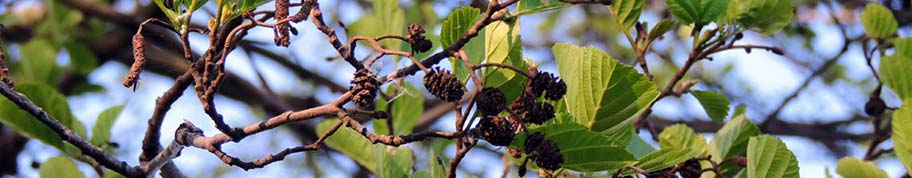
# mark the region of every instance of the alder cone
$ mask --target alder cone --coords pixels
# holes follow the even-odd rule
[[[527,118],[526,122],[540,125],[550,120],[555,117],[555,111],[552,105],[548,103],[541,102],[537,102],[536,104],[535,102],[534,108],[531,112],[531,117],[527,117]]]
[[[543,72],[535,75],[531,80],[530,87],[533,93],[536,97],[545,94],[545,98],[552,100],[559,100],[565,95],[567,90],[565,82],[558,77],[551,73],[547,72]]]
[[[536,108],[536,104],[535,97],[528,93],[524,92],[510,107],[511,111],[516,114],[515,116],[518,120],[527,121],[536,114],[534,112]]]
[[[871,97],[869,98],[864,107],[866,115],[867,114],[870,116],[879,116],[883,114],[886,108],[885,102],[879,97]]]
[[[653,172],[647,173],[646,176],[648,178],[676,178],[676,177],[672,171],[671,173],[671,168],[665,168],[667,169],[660,170]]]
[[[506,146],[512,143],[513,139],[515,135],[515,129],[506,118],[501,117],[496,115],[494,116],[487,116],[481,120],[479,128],[483,139],[496,146]]]
[[[356,71],[356,72],[354,77],[351,82],[352,85],[350,89],[353,95],[352,101],[360,107],[365,108],[373,108],[374,99],[381,84],[376,78],[369,70],[365,69],[360,69]]]
[[[408,28],[408,33],[406,37],[406,41],[410,44],[413,51],[420,52],[425,52],[431,49],[434,44],[424,36],[425,31],[421,25],[415,24],[411,24]]]
[[[531,154],[544,139],[544,135],[540,132],[536,132],[527,136],[524,144],[525,150],[527,154]]]
[[[480,93],[476,97],[476,104],[478,105],[478,109],[482,114],[487,115],[497,115],[505,108],[505,104],[506,98],[503,92],[496,88],[487,87],[482,89]]]
[[[531,158],[536,164],[538,167],[553,171],[561,167],[561,166],[564,161],[562,155],[558,146],[552,140],[543,139],[535,149],[534,154]]]
[[[678,168],[678,173],[684,178],[697,178],[701,177],[702,171],[701,164],[700,166],[699,160],[694,159],[690,159],[683,163],[679,169]]]
[[[566,83],[558,78],[556,78],[549,86],[546,93],[545,98],[549,99],[550,100],[559,100],[566,94],[567,90],[567,88]]]
[[[447,70],[438,67],[429,71],[424,77],[424,84],[430,93],[438,98],[445,101],[452,102],[458,101],[464,95],[463,84],[454,76]]]

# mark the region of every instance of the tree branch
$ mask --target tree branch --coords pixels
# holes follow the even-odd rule
[[[78,136],[72,131],[52,117],[46,112],[36,105],[26,97],[5,85],[0,85],[0,93],[15,104],[21,109],[27,112],[33,116],[43,124],[47,126],[65,141],[73,145],[80,150],[83,154],[88,156],[102,165],[114,171],[126,176],[133,177],[140,177],[146,175],[139,167],[131,166],[126,163],[106,154],[103,149],[90,144],[85,139]]]

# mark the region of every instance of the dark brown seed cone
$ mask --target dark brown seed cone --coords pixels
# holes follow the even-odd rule
[[[883,114],[886,108],[885,102],[879,97],[870,97],[870,98],[867,102],[864,107],[866,113],[870,116],[879,116]]]
[[[541,96],[548,87],[552,79],[552,76],[547,72],[543,72],[541,73],[537,73],[531,80],[531,84],[530,82],[529,86],[535,97]]]
[[[544,140],[544,135],[540,132],[536,132],[527,136],[524,145],[526,153],[529,154],[536,150],[537,146]]]
[[[671,169],[673,168],[665,168],[667,169],[660,170],[653,172],[647,173],[646,176],[648,178],[676,178],[676,177],[672,171],[671,173]]]
[[[678,169],[678,173],[684,178],[697,178],[701,177],[702,173],[702,169],[699,160],[694,159],[690,159],[682,164],[680,168]]]
[[[411,24],[408,29],[408,34],[406,37],[407,42],[411,45],[413,51],[420,52],[425,52],[431,49],[433,45],[430,40],[426,39],[424,35],[425,31],[421,25],[415,24]]]
[[[548,103],[540,102],[534,104],[534,109],[530,111],[532,113],[530,117],[527,117],[525,121],[528,123],[538,124],[540,125],[550,120],[555,117],[554,109],[552,105]]]
[[[453,102],[460,100],[464,94],[463,85],[455,76],[451,75],[449,71],[441,68],[431,69],[425,76],[424,79],[424,84],[430,93],[444,101]]]
[[[476,104],[478,105],[478,109],[482,114],[487,115],[496,115],[500,113],[505,107],[505,103],[506,99],[503,92],[496,88],[487,87],[482,89],[480,93],[476,97]]]
[[[381,83],[379,82],[371,72],[366,69],[357,70],[353,79],[351,82],[352,85],[350,89],[352,91],[353,95],[352,101],[360,107],[365,108],[372,109],[375,97],[376,97],[378,89]]]
[[[564,81],[558,77],[551,73],[547,72],[543,72],[535,75],[531,81],[530,86],[529,86],[536,97],[540,96],[546,92],[545,97],[550,100],[558,100],[562,98],[566,93],[567,87]]]
[[[730,161],[734,164],[742,167],[746,167],[748,162],[748,159],[746,157],[742,156],[737,156],[730,158]]]
[[[499,116],[493,115],[495,116],[488,116],[480,121],[479,130],[480,128],[482,138],[484,139],[493,145],[498,146],[505,146],[510,144],[513,140],[515,134],[515,130],[513,126],[504,118]]]
[[[526,121],[535,115],[534,112],[536,106],[535,97],[528,93],[523,93],[520,97],[519,96],[510,107],[511,111],[515,114],[515,118],[522,121]]]
[[[140,73],[145,62],[145,57],[144,48],[145,44],[144,37],[139,33],[135,33],[132,40],[133,48],[134,62],[131,67],[129,72],[125,78],[123,82],[123,86],[129,88],[135,88],[135,84],[138,82]]]
[[[543,139],[541,143],[536,147],[534,155],[532,158],[536,165],[542,168],[553,171],[558,169],[564,161],[562,155],[558,146],[552,140]]]
[[[559,78],[555,78],[555,80],[548,86],[547,91],[545,98],[549,99],[550,100],[559,100],[565,95],[567,91],[567,87],[565,82]]]

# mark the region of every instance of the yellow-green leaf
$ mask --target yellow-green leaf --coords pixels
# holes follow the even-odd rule
[[[667,127],[660,133],[659,140],[659,144],[662,149],[692,149],[697,152],[701,155],[704,154],[707,147],[707,143],[705,139],[702,135],[696,134],[693,129],[683,124],[676,124],[671,126]]]
[[[729,102],[726,96],[720,94],[715,92],[709,91],[701,91],[695,90],[690,92],[700,103],[709,117],[714,121],[719,122],[723,121],[727,116],[729,109]]]
[[[763,136],[751,137],[747,149],[747,154],[748,164],[746,169],[748,178],[799,178],[799,169],[795,155],[791,152],[781,140],[768,135],[761,135]]]
[[[729,2],[727,9],[727,17],[746,28],[765,34],[771,34],[779,31],[786,26],[790,24],[794,14],[794,9],[792,4],[792,0],[733,0]]]
[[[744,155],[748,148],[748,142],[751,136],[755,136],[760,134],[760,129],[744,116],[740,115],[733,118],[728,122],[715,134],[710,143],[708,150],[714,161],[720,162],[736,155]]]
[[[569,112],[580,123],[595,131],[603,131],[623,126],[639,113],[646,109],[647,105],[659,95],[656,85],[645,76],[637,72],[634,68],[624,65],[595,47],[581,47],[565,43],[558,43],[552,48],[561,78],[566,82],[568,91],[564,98]]]
[[[890,10],[883,6],[878,3],[868,3],[865,8],[861,15],[861,21],[867,35],[872,37],[879,38],[888,38],[898,30],[898,23]]]
[[[905,100],[905,101],[900,109],[893,113],[892,127],[893,135],[894,150],[896,154],[899,159],[905,166],[907,170],[912,170],[912,107],[912,100]]]
[[[880,73],[881,79],[887,87],[891,89],[900,99],[907,100],[912,98],[912,76],[908,75],[908,71],[912,71],[912,59],[904,56],[897,56],[887,56],[881,59],[880,64]]]
[[[39,169],[39,173],[40,177],[45,178],[84,178],[85,176],[77,167],[73,161],[66,157],[60,156],[62,157],[54,157],[47,160],[46,162],[42,163]]]
[[[888,176],[886,172],[877,167],[874,163],[865,161],[857,158],[851,157],[844,157],[838,161],[836,170],[837,174],[838,174],[844,178],[887,178]]]

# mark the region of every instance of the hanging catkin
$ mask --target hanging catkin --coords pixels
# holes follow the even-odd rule
[[[145,62],[145,51],[144,53],[145,42],[144,37],[139,33],[135,33],[132,40],[133,49],[134,63],[133,63],[129,72],[126,76],[123,82],[123,85],[128,88],[133,88],[135,91],[135,86],[138,81],[142,68]]]

